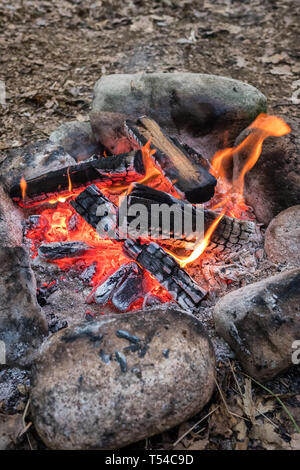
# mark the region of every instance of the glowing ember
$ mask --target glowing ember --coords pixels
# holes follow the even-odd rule
[[[189,264],[198,259],[205,250],[209,244],[211,236],[221,220],[225,213],[225,211],[223,211],[218,217],[211,225],[205,234],[203,239],[198,243],[192,253],[187,257],[180,257],[170,253],[179,263],[181,267],[185,267],[188,263]]]
[[[37,249],[42,242],[74,241],[84,241],[92,248],[78,258],[67,258],[50,261],[55,263],[62,269],[68,269],[74,267],[82,270],[94,264],[95,270],[91,283],[95,288],[122,265],[130,261],[123,252],[122,242],[114,240],[104,240],[99,237],[96,231],[81,218],[77,214],[67,201],[71,198],[76,197],[84,188],[73,189],[68,169],[69,190],[45,201],[49,204],[56,205],[52,208],[40,206],[37,212],[41,215],[41,222],[38,227],[31,228],[27,233],[27,237],[32,240],[33,257],[37,256]],[[264,139],[270,136],[281,136],[291,131],[289,126],[277,117],[260,114],[250,127],[251,132],[238,146],[218,151],[214,156],[212,162],[212,173],[218,180],[215,196],[209,204],[212,209],[220,211],[220,215],[212,224],[207,231],[203,239],[198,242],[193,252],[188,257],[181,257],[169,252],[179,263],[182,268],[198,259],[203,253],[209,244],[211,236],[218,225],[224,214],[239,218],[249,217],[249,212],[243,196],[245,174],[253,168],[260,155]],[[150,148],[151,140],[142,149],[145,176],[137,182],[145,184],[169,193],[178,198],[179,196],[171,183],[156,166],[152,158],[155,151]],[[168,301],[172,298],[169,293],[161,287],[153,276],[145,272],[145,277],[149,293],[159,297],[163,301]],[[100,183],[96,186],[116,204],[116,195],[125,195],[131,191],[131,184],[109,187],[101,187]],[[226,176],[227,171],[232,165],[233,155],[241,152],[244,158],[244,163],[239,174],[230,183]],[[23,177],[20,183],[23,201],[26,195],[26,182]],[[134,308],[140,307],[142,299],[134,304]]]

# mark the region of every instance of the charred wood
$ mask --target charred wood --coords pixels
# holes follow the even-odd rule
[[[161,285],[167,289],[177,303],[183,308],[189,310],[196,310],[207,293],[191,278],[185,270],[180,267],[176,260],[157,244],[153,242],[149,243],[143,243],[137,240],[127,239],[124,243],[123,248],[125,253],[135,260],[141,266],[156,278]]]
[[[139,266],[136,263],[132,262],[122,266],[105,281],[100,285],[97,288],[94,294],[94,299],[96,303],[103,306],[110,300],[117,310],[124,312],[128,310],[133,303],[144,295],[143,282],[143,272]]]
[[[135,241],[128,239],[123,244],[125,253],[135,260],[141,267],[145,269],[157,279],[162,286],[166,288],[178,304],[187,309],[196,309],[206,294],[180,266],[165,250],[155,243],[143,244],[139,241]],[[141,294],[142,281],[139,276],[139,272],[133,275],[132,270],[137,268],[128,265],[123,266],[97,289],[94,297],[97,303],[103,305],[115,295],[113,304],[118,308],[124,308],[132,303],[136,298],[131,295],[135,288]],[[96,186],[92,185],[80,194],[72,204],[73,206],[86,221],[95,228],[104,221],[97,214],[98,205],[110,203]],[[117,290],[129,275],[128,269],[131,275],[124,287],[117,295]],[[112,213],[108,210],[106,218]],[[130,294],[130,298],[126,299],[125,295]]]
[[[66,258],[71,258],[80,256],[92,248],[85,243],[81,241],[63,241],[61,242],[54,242],[40,245],[38,249],[38,254],[41,259],[46,260],[54,260]]]
[[[26,192],[26,201],[42,201],[49,198],[54,194],[68,192],[70,180],[73,188],[81,187],[93,182],[100,182],[105,185],[109,186],[123,182],[132,182],[142,177],[145,171],[143,163],[142,151],[138,150],[128,154],[124,154],[109,156],[105,158],[93,158],[78,164],[50,172],[26,181],[27,185]],[[10,195],[13,199],[19,201],[22,197],[22,192],[20,186],[20,178],[10,187]]]
[[[112,296],[111,301],[115,308],[120,311],[123,312],[127,311],[134,302],[143,297],[145,293],[144,288],[144,275],[142,270],[136,263],[120,286],[116,289]]]
[[[128,204],[128,208],[134,204],[141,204],[146,207],[149,215],[148,220],[148,229],[151,234],[151,206],[155,204],[165,204],[169,206],[177,207],[182,210],[182,218],[183,236],[178,239],[175,238],[177,235],[174,230],[172,214],[170,220],[170,232],[164,234],[160,218],[160,227],[158,227],[159,239],[163,240],[165,244],[172,244],[173,247],[180,247],[188,249],[192,249],[196,241],[203,235],[202,231],[198,233],[196,221],[203,216],[203,228],[205,233],[213,222],[219,215],[217,212],[188,204],[184,200],[177,199],[169,194],[138,183],[136,183],[127,198],[123,200],[122,204]],[[232,218],[228,216],[224,216],[219,223],[211,237],[211,242],[224,247],[235,245],[242,245],[252,240],[258,240],[260,237],[257,225],[253,221]],[[184,217],[184,212],[191,217],[191,224],[192,232],[185,230]],[[127,215],[128,223],[133,219]]]
[[[163,133],[161,129],[155,121],[147,117],[141,117],[136,122],[127,120],[125,123],[125,127],[128,134],[138,145],[145,145],[151,138],[151,148],[155,150],[153,158],[164,174],[172,183],[180,195],[193,203],[199,203],[207,201],[213,196],[216,183],[215,177],[209,173],[207,169],[192,159],[184,148],[180,145],[179,141],[174,142]]]
[[[100,233],[106,239],[105,235],[116,229],[117,213],[117,208],[95,185],[91,185],[80,193],[75,199],[69,202],[72,206],[85,221]]]

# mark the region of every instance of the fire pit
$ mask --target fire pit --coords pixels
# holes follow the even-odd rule
[[[200,114],[188,97],[184,102],[181,87],[173,89],[171,112],[161,117],[162,111],[156,104],[148,115],[138,115],[141,101],[138,90],[135,103],[125,103],[117,115],[110,109],[91,114],[92,133],[91,142],[75,144],[69,136],[64,147],[50,141],[40,142],[20,150],[3,164],[5,187],[15,207],[3,192],[6,207],[25,220],[24,240],[9,242],[10,256],[2,255],[8,270],[16,270],[17,288],[23,292],[24,309],[34,312],[19,327],[0,337],[7,349],[7,363],[33,367],[34,383],[32,405],[36,427],[45,444],[52,448],[117,448],[170,427],[201,410],[210,397],[214,387],[214,353],[210,342],[199,321],[209,329],[218,359],[228,355],[228,347],[216,333],[211,313],[218,298],[245,285],[266,277],[264,269],[273,274],[270,263],[266,269],[261,226],[244,197],[245,178],[259,159],[265,138],[285,136],[291,129],[281,118],[259,112],[235,144],[226,145],[226,139],[233,140],[238,134],[229,135],[225,117],[227,111],[207,103]],[[71,357],[83,352],[91,369],[95,350],[108,384],[115,373],[120,381],[116,391],[105,389],[119,401],[124,389],[125,414],[120,418],[130,437],[120,439],[107,414],[103,434],[95,440],[84,434],[76,440],[76,425],[72,420],[64,436],[45,420],[44,412],[52,416],[52,401],[56,402],[58,427],[67,422],[75,407],[79,415],[86,404],[84,368],[78,365],[81,375],[77,377]],[[222,318],[226,304],[220,312],[217,307],[215,320],[219,332],[238,354],[245,369],[258,377],[262,368],[246,357],[251,354],[240,323],[235,323],[240,313],[228,311],[229,324]],[[189,389],[185,368],[190,366],[195,382],[207,388],[207,395],[192,399],[180,394],[166,364],[167,385],[158,373],[142,372],[143,368],[166,361],[173,355],[177,358],[170,365]],[[149,394],[154,393],[150,385],[155,375],[156,385],[166,391],[166,402],[153,412],[156,419],[143,429],[140,421],[131,432],[132,394],[136,393],[144,418],[152,413],[153,406],[143,402],[144,385]],[[77,384],[80,398],[72,405],[69,388],[61,383],[59,372],[48,377],[49,369],[58,367],[57,363],[68,361],[64,366]],[[46,316],[51,333],[56,333],[43,348],[41,358],[36,362],[35,356],[47,330],[36,300]],[[265,372],[268,378],[289,367],[290,361],[279,357],[273,372]],[[180,132],[172,133],[170,118],[189,135],[185,140]],[[210,124],[199,137],[195,129],[200,118],[204,129],[205,116]],[[139,392],[135,392],[128,374],[144,384]],[[198,353],[204,355],[199,372],[194,362]],[[177,331],[172,340],[172,323],[177,314]],[[159,359],[154,355],[153,343],[162,350]],[[165,418],[165,427],[156,423],[169,413],[174,419]],[[296,272],[285,278],[284,283],[293,283]],[[67,151],[76,147],[76,161]],[[32,327],[35,342],[27,338]],[[103,380],[94,371],[93,382]],[[233,130],[240,126],[231,116]],[[12,225],[9,219],[4,223],[7,231]],[[13,306],[13,299],[9,296],[8,304]],[[87,385],[88,395],[94,387]],[[30,250],[30,263],[25,251]],[[65,409],[64,400],[71,403]],[[215,117],[218,126],[211,124]],[[107,368],[112,363],[114,372]],[[55,384],[61,396],[54,391]],[[88,428],[91,422],[82,424]]]
[[[106,150],[85,162],[43,174],[32,179],[25,180],[23,176],[9,188],[12,199],[22,207],[33,213],[28,219],[26,238],[32,241],[33,258],[52,263],[65,270],[73,267],[90,274],[90,282],[95,288],[88,296],[88,301],[104,306],[110,302],[119,311],[135,310],[150,301],[165,302],[173,299],[183,308],[193,311],[197,309],[207,294],[205,282],[196,283],[184,268],[192,263],[205,259],[205,250],[212,242],[219,251],[236,251],[244,246],[258,243],[260,239],[259,229],[249,208],[243,198],[244,177],[258,159],[264,139],[271,135],[283,135],[290,131],[288,126],[278,118],[262,114],[248,128],[252,133],[236,147],[217,152],[210,164],[194,150],[164,134],[154,120],[144,117],[135,122],[124,121],[124,131],[128,136],[127,145],[133,147],[131,153],[108,156]],[[230,181],[226,175],[227,164],[239,153],[243,155],[244,162],[238,161],[234,169],[234,178]],[[180,249],[188,252],[182,256],[176,252]]]

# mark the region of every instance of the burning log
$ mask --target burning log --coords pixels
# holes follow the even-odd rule
[[[177,303],[183,308],[189,310],[196,310],[199,306],[203,298],[206,296],[207,292],[197,285],[184,269],[182,269],[175,259],[170,255],[161,247],[157,244],[153,242],[149,243],[143,243],[137,240],[126,239],[123,246],[124,252],[128,255],[157,279],[161,285],[167,289]]]
[[[157,279],[161,285],[167,289],[174,299],[181,306],[186,309],[196,309],[206,294],[180,266],[165,250],[155,243],[143,244],[141,242],[128,239],[124,242],[124,252],[136,261],[141,267],[145,269]],[[98,288],[95,293],[95,301],[103,306],[111,298],[117,308],[124,308],[132,303],[132,294],[135,289],[140,293],[142,284],[139,272],[132,273],[133,268],[129,265],[123,266]],[[71,202],[73,206],[87,222],[95,228],[100,223],[105,225],[107,217],[110,217],[110,211],[102,217],[97,215],[97,207],[102,204],[106,205],[107,201],[112,205],[96,186],[92,185],[80,194],[75,200]],[[121,290],[118,292],[119,286],[121,286]]]
[[[180,195],[193,203],[199,203],[207,201],[213,196],[216,183],[215,177],[209,173],[207,169],[193,160],[183,146],[180,145],[179,141],[174,142],[163,133],[161,129],[155,121],[147,117],[141,117],[135,122],[129,120],[125,122],[125,127],[128,134],[137,144],[143,146],[151,139],[151,148],[155,150],[153,157],[155,161],[160,167],[164,174],[172,183]]]
[[[159,219],[160,226],[158,227],[159,237],[166,244],[171,243],[173,247],[180,247],[188,249],[194,249],[194,244],[203,234],[202,230],[198,232],[197,221],[203,217],[203,222],[202,227],[205,233],[214,221],[220,215],[216,212],[189,204],[184,201],[176,198],[165,192],[154,189],[142,184],[136,183],[127,198],[123,200],[122,204],[128,203],[128,208],[134,204],[142,204],[147,208],[148,214],[148,228],[150,233],[151,227],[151,206],[155,204],[165,204],[170,207],[179,207],[182,211],[182,220],[183,234],[180,239],[175,239],[173,218],[170,219],[170,232],[164,233],[161,219]],[[256,224],[252,221],[232,218],[228,216],[223,216],[211,237],[211,242],[224,247],[235,245],[241,245],[258,238],[259,234]],[[184,222],[184,214],[191,219],[191,223],[187,228]],[[128,223],[133,218],[127,215]],[[125,213],[124,208],[120,212]]]
[[[92,182],[100,182],[104,185],[109,186],[124,182],[129,183],[141,178],[145,174],[142,152],[139,150],[128,154],[124,154],[109,156],[105,158],[93,158],[78,164],[47,173],[26,181],[26,202],[32,201],[37,202],[42,201],[49,198],[58,192],[62,194],[69,191],[70,185],[74,188],[85,186]],[[22,198],[22,190],[20,186],[21,180],[18,180],[10,189],[10,196],[17,201]]]
[[[41,244],[38,249],[38,253],[39,257],[43,260],[54,260],[66,258],[71,258],[80,256],[90,249],[92,248],[85,243],[81,241],[64,241],[60,242],[54,242],[45,244]]]
[[[97,304],[104,305],[110,300],[117,310],[124,312],[126,312],[133,303],[144,295],[143,280],[143,273],[140,267],[136,263],[132,262],[122,266],[105,281],[102,284],[98,286],[94,294],[94,299]]]
[[[144,275],[142,270],[139,266],[135,264],[132,268],[130,273],[126,277],[123,283],[118,287],[113,294],[111,299],[112,303],[119,311],[123,312],[127,311],[134,302],[143,297],[145,293],[144,288]]]
[[[116,229],[117,213],[117,208],[95,185],[91,185],[80,193],[75,200],[70,201],[70,203],[74,209],[78,212],[85,221],[100,233],[103,234],[107,233]]]
[[[253,221],[233,218],[228,216],[223,216],[223,217],[216,228],[211,237],[212,242],[218,245],[222,245],[225,247],[230,247],[234,245],[242,245],[250,242],[251,241],[257,241],[261,238],[258,227]],[[219,215],[219,214],[211,210],[204,210],[205,231],[216,219]]]

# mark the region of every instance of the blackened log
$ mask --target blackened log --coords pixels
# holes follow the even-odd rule
[[[106,280],[102,284],[98,286],[94,294],[94,299],[96,303],[103,306],[110,300],[116,309],[123,312],[128,310],[133,302],[144,296],[143,279],[143,272],[139,266],[133,262],[123,265]]]
[[[155,121],[147,117],[141,117],[135,122],[127,120],[125,123],[125,128],[129,136],[139,145],[145,145],[151,138],[151,148],[155,150],[155,154],[152,157],[156,163],[161,169],[167,179],[170,180],[180,195],[192,203],[199,203],[207,201],[213,196],[216,183],[217,182],[214,176],[210,174],[206,168],[197,163],[191,158],[184,148],[180,146],[179,141],[175,146],[174,142],[164,134],[161,129]]]
[[[54,242],[42,244],[40,246],[38,249],[38,254],[41,259],[46,260],[54,260],[66,258],[71,258],[80,256],[92,248],[87,244],[81,241],[63,241],[61,242]]]
[[[132,268],[134,263],[129,263],[122,266],[110,276],[102,283],[96,289],[93,297],[96,303],[100,305],[105,305],[111,298],[115,289],[121,284]]]
[[[144,275],[142,269],[138,265],[134,263],[135,265],[125,278],[121,284],[114,292],[112,296],[111,301],[115,308],[120,311],[123,312],[127,311],[134,302],[142,298],[145,294],[144,287]]]
[[[143,244],[141,242],[128,239],[123,244],[125,253],[138,262],[138,264],[149,272],[159,281],[162,286],[166,288],[173,297],[183,308],[190,309],[197,309],[201,301],[206,294],[180,266],[165,250],[155,243]],[[92,185],[79,195],[72,204],[75,209],[80,211],[83,218],[95,228],[99,222],[96,213],[99,201],[103,203],[103,196],[98,188]],[[122,280],[127,277],[126,264],[102,285],[95,291],[95,300],[99,303],[105,303],[110,299],[119,283],[117,283],[121,276]],[[120,300],[118,297],[115,304],[120,306]]]
[[[217,245],[221,245],[225,247],[240,246],[250,242],[257,242],[261,240],[261,235],[258,226],[253,221],[241,219],[233,218],[225,215],[221,220],[211,236],[211,241]],[[219,215],[217,212],[210,210],[204,210],[205,232]]]
[[[54,171],[49,172],[40,176],[27,180],[26,197],[25,201],[42,201],[50,198],[54,194],[68,192],[70,180],[73,188],[81,187],[93,182],[95,183],[100,182],[107,187],[116,184],[135,181],[143,176],[145,171],[143,163],[142,151],[138,150],[128,154],[124,154],[109,156],[105,158],[92,158],[81,163]],[[21,199],[22,195],[20,185],[20,178],[10,187],[10,196],[17,201]]]
[[[177,303],[183,308],[189,310],[196,310],[207,293],[191,278],[185,270],[181,268],[177,261],[162,248],[157,244],[153,242],[149,243],[143,243],[137,240],[127,239],[124,243],[123,248],[125,253],[135,260],[141,266],[156,278],[161,285],[167,289]]]
[[[72,206],[85,221],[95,229],[102,238],[113,238],[109,235],[116,229],[117,219],[117,209],[115,205],[100,191],[98,187],[94,185],[91,185],[80,193],[75,199],[69,202]],[[107,234],[107,237],[104,235]]]
[[[128,203],[128,208],[134,204],[142,204],[146,206],[149,215],[148,220],[148,229],[151,230],[151,205],[156,204],[166,204],[170,207],[176,205],[182,209],[182,214],[186,211],[187,215],[191,215],[191,221],[192,233],[184,230],[181,239],[174,240],[174,232],[173,219],[170,220],[170,233],[163,233],[162,227],[158,227],[160,236],[164,243],[173,245],[173,247],[180,247],[188,249],[193,249],[194,245],[203,234],[203,232],[197,232],[198,228],[196,222],[197,218],[203,217],[203,228],[205,233],[214,221],[219,215],[217,212],[192,205],[185,202],[174,197],[169,194],[141,184],[136,183],[127,198],[122,200],[122,204]],[[237,219],[224,215],[211,236],[211,241],[217,245],[222,245],[223,247],[235,245],[242,245],[251,241],[258,241],[260,238],[259,230],[256,224],[252,221],[241,219]],[[129,224],[134,217],[127,216]],[[184,223],[184,217],[182,216],[182,226],[185,230]],[[124,209],[120,212],[124,213]]]

